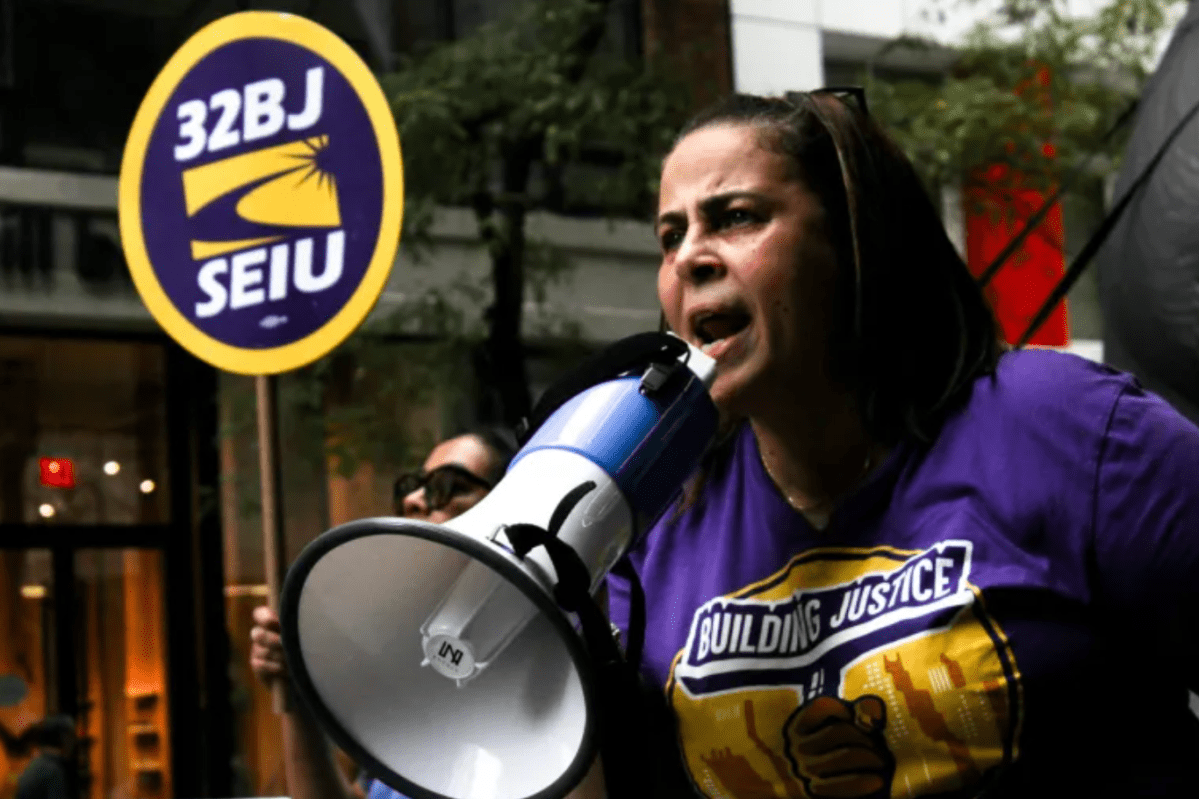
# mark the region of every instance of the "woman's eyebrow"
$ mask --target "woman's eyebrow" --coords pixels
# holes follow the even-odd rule
[[[659,216],[656,222],[655,228],[659,229],[665,226],[670,225],[685,227],[687,223],[686,213],[679,211],[671,211],[663,213]]]
[[[700,210],[706,217],[710,217],[723,210],[734,201],[739,199],[762,200],[762,195],[751,191],[743,190],[738,190],[720,193],[704,199],[699,204]]]
[[[745,190],[732,191],[719,193],[703,199],[699,204],[700,213],[709,218],[721,211],[734,201],[740,199],[762,200],[763,196],[756,192]],[[662,214],[658,217],[657,224],[659,228],[665,225],[675,225],[685,227],[687,222],[686,213],[679,211],[670,211]]]

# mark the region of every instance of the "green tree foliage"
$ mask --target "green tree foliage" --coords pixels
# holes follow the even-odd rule
[[[1154,52],[1175,22],[1184,0],[1110,0],[1087,14],[1070,13],[1079,6],[1066,0],[1004,0],[992,13],[975,25],[958,48],[958,55],[940,81],[897,80],[866,75],[872,112],[882,119],[912,158],[930,188],[962,182],[968,188],[983,181],[993,188],[1045,190],[1055,185],[1065,169],[1094,154],[1089,185],[1114,170],[1127,138],[1128,125],[1119,136],[1104,137],[1140,94],[1152,66]],[[907,38],[892,43],[894,47],[930,47],[929,42]]]
[[[530,294],[543,296],[546,283],[566,267],[561,256],[542,243],[528,241],[525,230],[529,211],[587,210],[612,216],[647,212],[655,189],[656,162],[688,106],[685,89],[606,45],[610,0],[529,0],[504,19],[482,27],[469,36],[410,59],[382,81],[395,111],[404,149],[407,200],[404,240],[410,247],[428,246],[433,207],[454,204],[471,208],[491,261],[484,339],[474,353],[479,383],[495,393],[489,414],[495,421],[516,422],[529,411],[530,398],[521,337],[523,304]]]

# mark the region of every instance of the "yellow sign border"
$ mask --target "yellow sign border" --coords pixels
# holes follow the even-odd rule
[[[403,171],[400,144],[390,106],[373,74],[359,56],[334,33],[306,18],[280,12],[246,11],[219,18],[196,33],[174,54],[152,84],[137,112],[124,150],[118,185],[119,222],[123,247],[133,281],[150,313],[174,340],[197,357],[225,371],[249,375],[275,374],[299,368],[322,357],[348,337],[367,316],[385,287],[399,244],[403,207]],[[161,285],[147,254],[141,219],[141,183],[150,136],[174,90],[199,61],[221,46],[246,38],[273,38],[308,48],[333,66],[350,84],[367,112],[376,138],[382,165],[382,202],[380,227],[370,264],[350,299],[330,320],[304,338],[280,347],[257,349],[231,346],[204,333],[178,310]]]

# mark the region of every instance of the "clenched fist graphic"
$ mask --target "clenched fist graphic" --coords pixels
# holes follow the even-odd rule
[[[852,702],[829,696],[821,696],[798,708],[787,720],[783,729],[787,755],[795,774],[813,799],[878,799],[889,796],[896,763],[885,741],[886,706],[878,696],[866,695]]]

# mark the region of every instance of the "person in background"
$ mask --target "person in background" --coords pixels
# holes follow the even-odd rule
[[[395,513],[406,518],[440,524],[462,514],[478,503],[502,477],[515,452],[505,433],[488,428],[481,428],[443,441],[430,451],[419,473],[399,476],[394,487]],[[291,799],[402,799],[402,795],[380,782],[366,777],[352,782],[335,759],[342,754],[330,745],[323,731],[294,697],[282,719],[284,767]],[[250,666],[255,675],[268,687],[287,678],[278,617],[269,607],[261,606],[254,610],[254,626],[251,631]]]
[[[73,760],[76,740],[75,721],[68,715],[53,715],[35,723],[20,735],[22,745],[32,747],[35,754],[18,778],[15,799],[76,799],[76,768]]]
[[[433,448],[419,473],[401,475],[395,482],[393,492],[394,511],[397,516],[440,524],[462,514],[479,502],[502,477],[515,451],[506,434],[491,428],[481,428],[447,440]]]

